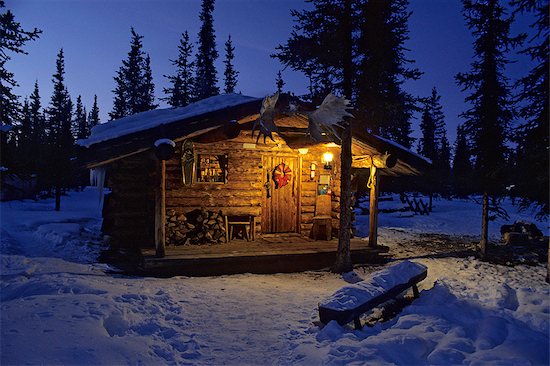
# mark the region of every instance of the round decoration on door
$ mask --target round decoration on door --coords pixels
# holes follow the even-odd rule
[[[292,177],[292,172],[290,168],[284,163],[283,162],[276,166],[273,172],[272,177],[275,183],[275,188],[277,189],[283,187],[288,184]]]

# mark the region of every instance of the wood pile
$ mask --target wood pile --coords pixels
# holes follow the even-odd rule
[[[186,214],[180,213],[173,209],[166,210],[166,245],[189,245],[212,244],[225,242],[225,229],[224,218],[221,211],[216,212],[207,210],[203,208],[191,211]]]

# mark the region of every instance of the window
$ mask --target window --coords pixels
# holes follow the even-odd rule
[[[227,163],[228,159],[226,154],[217,155],[213,154],[197,154],[196,167],[196,183],[226,183],[227,177]]]

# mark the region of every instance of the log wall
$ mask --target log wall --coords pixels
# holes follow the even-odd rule
[[[156,160],[148,151],[118,161],[110,164],[107,170],[106,183],[111,192],[105,199],[103,213],[103,231],[112,237],[112,245],[118,247],[153,247],[155,242],[155,188]]]
[[[256,232],[261,232],[262,203],[266,194],[265,183],[265,171],[262,165],[262,156],[279,154],[289,156],[300,157],[302,172],[299,193],[298,213],[300,226],[298,230],[302,235],[310,236],[316,209],[317,186],[320,174],[331,174],[331,190],[333,229],[338,227],[340,189],[339,184],[340,170],[339,157],[339,147],[328,148],[320,145],[308,148],[308,153],[300,155],[297,150],[292,149],[280,138],[276,137],[274,142],[267,139],[265,143],[261,140],[251,149],[249,144],[255,143],[250,131],[242,131],[237,138],[213,143],[194,143],[195,154],[228,155],[227,183],[194,183],[190,185],[182,185],[181,142],[177,142],[176,152],[173,158],[166,161],[166,212],[179,215],[201,208],[215,212],[221,211],[225,215],[257,215]],[[111,235],[116,245],[123,246],[154,247],[156,168],[158,162],[151,152],[145,152],[111,163],[108,170],[108,184],[112,192],[104,211],[105,233]],[[334,155],[331,171],[323,169],[322,155],[327,151],[331,151]],[[312,163],[316,164],[315,178],[310,179],[310,168]]]

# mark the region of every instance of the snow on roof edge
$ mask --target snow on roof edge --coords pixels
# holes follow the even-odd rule
[[[432,160],[423,156],[400,144],[392,140],[382,137],[378,135],[373,135],[373,136],[398,148],[408,152],[413,155],[429,163],[430,164],[432,164]]]
[[[116,120],[112,120],[94,127],[90,136],[86,139],[77,140],[78,145],[84,147],[89,147],[95,144],[131,134],[143,131],[174,122],[179,120],[186,119],[226,108],[241,105],[261,98],[252,97],[239,94],[223,94],[201,100],[184,107],[157,109],[139,113],[121,118]]]

